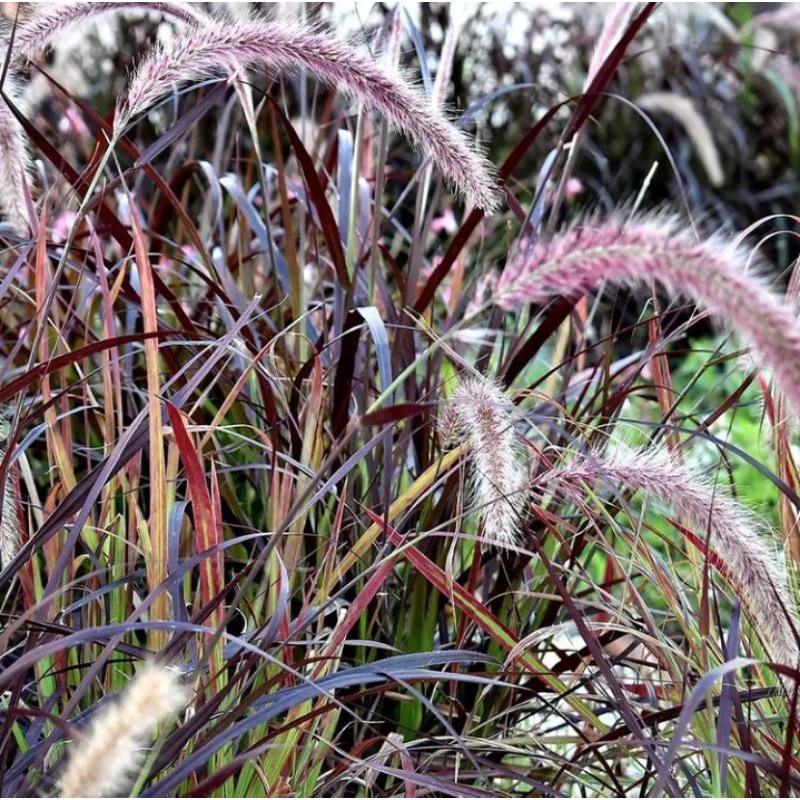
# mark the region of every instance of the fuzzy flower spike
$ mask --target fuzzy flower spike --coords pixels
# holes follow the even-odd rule
[[[59,796],[64,797],[102,797],[123,796],[128,790],[136,772],[140,769],[144,754],[142,750],[149,742],[158,723],[179,713],[189,700],[189,690],[182,682],[177,671],[161,664],[149,663],[143,666],[116,701],[110,701],[94,714],[88,727],[72,745],[66,767],[59,781]]]
[[[174,84],[202,80],[253,67],[272,69],[281,72],[307,69],[318,79],[339,89],[357,101],[377,110],[393,125],[408,136],[468,201],[486,211],[495,210],[499,200],[497,179],[491,166],[468,142],[467,138],[419,91],[397,75],[389,72],[373,58],[319,30],[297,22],[253,20],[244,22],[214,21],[187,29],[167,44],[154,49],[137,68],[126,96],[117,108],[116,125],[119,131],[168,92]]]
[[[4,98],[0,97],[0,211],[15,233],[22,235],[28,231],[29,227],[27,212],[24,197],[31,170],[31,162],[27,151],[25,132]],[[6,97],[18,108],[22,103],[21,95],[15,76],[9,71],[6,75],[2,90]]]
[[[70,29],[78,25],[84,25],[101,15],[117,14],[129,11],[158,13],[184,24],[202,22],[209,18],[199,6],[191,3],[169,2],[151,2],[143,0],[139,2],[71,2],[59,3],[49,2],[33,4],[31,15],[17,26],[14,36],[12,61],[26,60],[51,46]]]
[[[765,282],[748,270],[748,254],[720,237],[698,242],[692,233],[674,219],[650,215],[623,222],[620,218],[606,221],[590,220],[566,230],[548,242],[540,241],[529,247],[523,245],[507,265],[498,284],[495,302],[503,309],[513,311],[525,303],[542,303],[555,296],[578,296],[594,290],[606,281],[618,284],[658,284],[674,295],[688,296],[700,306],[711,309],[721,321],[750,345],[757,359],[771,371],[777,383],[795,409],[800,411],[800,324],[794,311],[784,299],[770,290]]]
[[[483,378],[470,378],[461,382],[443,407],[439,420],[439,429],[446,442],[460,438],[468,442],[474,474],[473,478],[474,504],[480,511],[483,521],[483,531],[486,541],[501,547],[512,547],[518,540],[520,522],[524,515],[529,494],[529,474],[513,423],[514,406],[495,383]]]
[[[0,570],[9,564],[20,548],[20,530],[18,514],[18,500],[14,475],[14,468],[9,468],[3,491],[2,510],[0,521]],[[8,433],[8,425],[0,419],[0,436],[4,441]],[[0,461],[6,458],[7,451],[4,444],[0,444]]]
[[[792,667],[800,667],[797,613],[783,556],[762,522],[721,488],[713,485],[702,475],[674,459],[664,447],[652,447],[642,451],[616,445],[604,452],[591,452],[539,476],[535,484],[550,490],[554,486],[561,495],[580,501],[583,496],[582,484],[601,484],[613,489],[621,487],[640,492],[670,507],[709,547],[726,577],[738,592],[758,634],[764,639],[773,660]]]

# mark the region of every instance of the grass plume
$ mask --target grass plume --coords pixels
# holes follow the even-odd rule
[[[507,265],[498,284],[496,302],[505,310],[514,310],[525,302],[540,303],[554,296],[578,296],[597,288],[605,281],[618,284],[659,284],[674,295],[688,295],[696,303],[713,311],[719,319],[749,344],[760,363],[771,369],[777,382],[795,409],[800,409],[800,325],[793,308],[748,268],[748,252],[720,237],[697,241],[692,233],[673,218],[651,216],[636,218],[626,224],[620,217],[604,221],[590,220],[566,230],[549,241],[541,241],[531,246],[523,245]]]
[[[645,110],[665,113],[671,116],[683,126],[688,137],[692,143],[712,186],[719,187],[724,183],[724,174],[718,150],[710,127],[690,99],[673,92],[651,92],[640,96],[637,101],[638,105]]]
[[[134,73],[126,98],[117,106],[117,129],[122,128],[157,101],[176,83],[202,80],[256,66],[274,69],[279,72],[307,69],[320,80],[337,88],[358,101],[378,110],[389,122],[409,137],[468,201],[487,212],[496,209],[499,201],[497,182],[492,166],[468,143],[467,138],[415,88],[398,76],[390,74],[374,59],[322,32],[300,22],[273,21],[215,22],[187,30],[168,43],[159,47],[142,62]]]
[[[132,778],[141,765],[143,757],[142,748],[146,746],[159,723],[175,715],[184,708],[189,698],[189,692],[176,670],[156,663],[148,663],[143,665],[117,701],[108,703],[93,716],[88,728],[72,745],[67,765],[59,781],[59,794],[63,797],[99,797],[118,796],[128,790]]]
[[[13,49],[13,60],[28,59],[51,46],[69,29],[104,14],[117,14],[129,11],[144,13],[159,13],[184,23],[199,23],[209,18],[195,4],[171,2],[73,2],[69,3],[43,3],[34,5],[33,12],[15,31]]]
[[[29,179],[31,167],[24,131],[8,104],[6,98],[17,107],[22,103],[17,80],[9,69],[2,86],[3,96],[0,100],[0,209],[15,233],[23,235],[29,231],[29,224],[25,201],[25,186]]]
[[[13,468],[9,467],[3,492],[2,507],[2,517],[0,521],[0,569],[4,568],[16,554],[19,548],[21,539],[20,535],[18,511],[18,497],[14,477]],[[0,435],[5,439],[8,429],[5,423],[0,423]],[[0,461],[6,458],[7,452],[4,444],[0,449]]]
[[[474,475],[473,481],[474,501],[483,518],[483,532],[487,542],[503,547],[513,546],[518,541],[520,521],[523,517],[529,493],[529,476],[521,446],[514,428],[513,416],[515,408],[496,383],[484,378],[473,377],[462,381],[444,404],[439,420],[439,429],[446,441],[454,441],[457,437],[468,440]]]
[[[547,472],[537,478],[538,485],[556,488],[565,495],[574,497],[581,483],[600,484],[638,491],[668,506],[703,538],[703,532],[710,531],[709,548],[720,559],[729,580],[738,590],[760,636],[764,639],[773,658],[780,663],[795,667],[800,665],[800,649],[798,645],[796,611],[783,558],[777,547],[770,543],[761,521],[718,487],[711,484],[701,475],[677,461],[665,448],[656,447],[640,450],[616,445],[606,452],[595,452]]]

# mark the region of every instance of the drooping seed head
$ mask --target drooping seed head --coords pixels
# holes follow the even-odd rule
[[[127,95],[118,106],[116,117],[117,130],[122,128],[166,94],[174,84],[207,79],[254,67],[293,72],[306,68],[318,79],[337,88],[357,101],[380,112],[389,122],[409,137],[468,201],[487,211],[495,210],[499,201],[497,179],[491,166],[441,111],[431,105],[423,93],[396,74],[388,72],[376,59],[338,40],[329,34],[301,23],[281,21],[212,22],[186,30],[168,43],[158,47],[140,64],[134,74]]]
[[[577,297],[598,288],[605,282],[627,285],[659,285],[675,296],[688,296],[701,307],[711,310],[720,322],[750,345],[758,362],[770,369],[775,380],[795,409],[800,410],[800,324],[793,308],[783,297],[775,293],[752,270],[746,250],[719,236],[700,240],[674,217],[642,216],[628,221],[618,217],[607,220],[589,219],[562,232],[549,241],[540,240],[531,245],[524,244],[511,257],[498,283],[495,301],[501,308],[511,311],[526,303],[541,303],[555,296]]]
[[[484,378],[475,377],[463,380],[443,405],[439,419],[439,430],[445,441],[453,441],[456,437],[469,442],[474,505],[479,509],[483,523],[483,532],[487,541],[502,547],[513,546],[519,538],[520,523],[525,514],[529,492],[529,478],[527,465],[514,425],[515,408],[496,383]]]
[[[675,459],[666,448],[656,446],[641,451],[616,444],[606,452],[594,451],[537,477],[535,485],[558,491],[566,497],[581,497],[583,484],[602,484],[612,489],[636,490],[667,506],[705,541],[724,568],[726,577],[739,593],[757,632],[764,640],[772,657],[778,662],[793,667],[800,667],[799,627],[796,609],[783,556],[763,522],[734,499],[723,488],[714,485],[704,476]]]

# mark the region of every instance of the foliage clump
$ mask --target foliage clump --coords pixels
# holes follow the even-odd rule
[[[2,30],[6,64],[0,101],[0,399],[7,423],[0,449],[0,787],[4,796],[130,793],[136,796],[280,796],[783,795],[800,786],[792,745],[797,728],[798,620],[795,584],[800,551],[795,438],[800,401],[799,278],[775,279],[793,251],[770,214],[792,210],[748,179],[797,166],[790,69],[792,9],[751,17],[741,8],[706,7],[690,18],[650,4],[616,4],[603,15],[559,9],[557,22],[518,3],[522,49],[466,22],[458,32],[440,5],[425,5],[420,28],[401,7],[389,11],[354,44],[325,23],[326,7],[307,8],[297,20],[221,4],[73,3],[27,5]],[[768,84],[784,101],[787,150],[764,148],[741,121],[759,119]],[[62,65],[68,49],[91,61],[91,90]],[[672,38],[691,30],[716,31],[709,39]]]

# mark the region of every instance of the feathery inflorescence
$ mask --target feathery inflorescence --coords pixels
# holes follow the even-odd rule
[[[719,187],[724,183],[724,174],[719,154],[711,129],[690,98],[671,92],[651,92],[640,96],[637,100],[637,105],[646,110],[666,113],[671,116],[683,126],[704,168],[712,186]]]
[[[23,234],[29,230],[29,224],[25,201],[25,190],[30,172],[30,159],[27,149],[24,131],[4,98],[0,98],[0,210],[11,225],[16,233]],[[20,95],[16,80],[9,69],[3,84],[3,92],[15,106],[20,107]]]
[[[190,24],[207,21],[209,17],[196,4],[175,2],[94,2],[38,3],[34,5],[32,14],[24,22],[17,26],[14,36],[12,61],[31,58],[36,52],[41,52],[55,43],[69,28],[101,15],[131,11],[159,13],[184,23]]]
[[[9,60],[10,67],[2,90],[16,106],[20,106],[21,96],[14,74],[14,67],[50,46],[68,29],[98,15],[132,10],[160,12],[183,22],[197,23],[206,19],[206,15],[189,4],[170,2],[76,2],[72,3],[48,3],[36,4],[30,17],[13,28],[13,41],[11,26],[5,26],[1,38],[4,60],[8,47],[12,48]],[[24,197],[30,171],[30,160],[25,133],[6,102],[0,97],[0,209],[15,232],[23,236],[30,228]]]
[[[761,521],[718,487],[711,484],[701,475],[674,459],[664,447],[652,447],[642,451],[615,444],[607,453],[593,452],[536,477],[536,484],[572,498],[580,495],[580,484],[604,484],[614,488],[623,487],[640,492],[668,506],[703,538],[709,532],[708,546],[724,566],[727,578],[739,592],[758,632],[776,661],[792,667],[800,666],[797,617],[783,556],[770,539]]]
[[[437,108],[444,108],[449,86],[451,81],[455,54],[459,36],[459,28],[452,23],[448,29],[442,44],[438,66],[431,96],[431,104]]]
[[[474,205],[489,212],[498,205],[498,184],[491,165],[469,145],[466,137],[437,109],[430,104],[422,93],[399,77],[388,72],[373,58],[323,33],[298,22],[272,21],[214,22],[185,31],[170,42],[155,49],[135,70],[127,96],[118,106],[116,120],[118,131],[161,98],[176,83],[206,79],[243,68],[258,66],[283,71],[295,71],[306,68],[320,80],[334,86],[355,99],[377,110],[433,160],[444,175]]]
[[[119,796],[128,791],[131,781],[143,760],[142,748],[148,744],[158,723],[177,714],[185,707],[189,697],[189,690],[183,683],[177,671],[161,664],[148,663],[141,668],[117,700],[104,705],[93,717],[87,730],[72,744],[66,767],[59,780],[59,794],[63,797],[102,797]]]
[[[12,471],[9,467],[3,491],[2,514],[0,521],[0,569],[8,565],[19,550],[21,539],[19,525],[17,491]],[[0,420],[0,436],[5,437],[8,432],[8,426]],[[0,462],[6,457],[6,446],[0,446]]]
[[[603,25],[594,51],[591,59],[584,84],[584,91],[590,86],[603,64],[620,40],[631,21],[636,10],[637,2],[617,2],[609,9]]]
[[[484,537],[490,543],[505,547],[513,546],[517,542],[521,520],[525,515],[529,491],[530,478],[523,451],[514,428],[515,407],[496,384],[486,378],[469,378],[461,382],[445,403],[439,418],[439,429],[445,441],[453,441],[458,437],[468,442],[473,470],[474,501],[482,516]]]
[[[745,339],[762,365],[768,368],[794,408],[800,411],[800,324],[792,307],[748,268],[748,257],[745,251],[718,237],[698,242],[692,234],[673,219],[662,217],[640,217],[627,223],[618,218],[603,222],[591,220],[567,230],[548,242],[540,241],[527,247],[524,242],[516,255],[510,259],[498,283],[495,302],[506,310],[515,310],[525,302],[540,303],[555,296],[576,296],[590,291],[606,281],[625,284],[657,283],[673,294],[688,296],[697,303],[712,310],[720,320]]]

